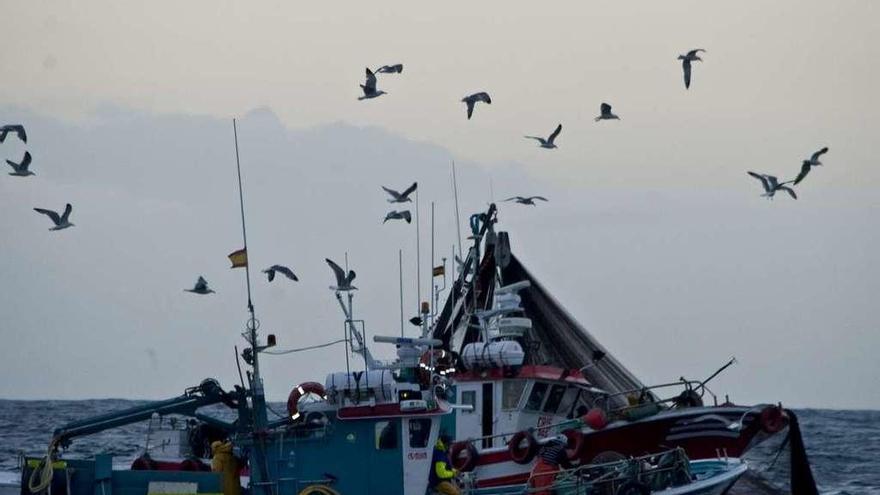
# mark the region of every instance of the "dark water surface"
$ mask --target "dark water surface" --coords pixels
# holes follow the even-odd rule
[[[815,477],[822,493],[837,495],[880,495],[880,411],[806,410],[797,410],[802,430]],[[32,401],[0,400],[0,482],[17,482],[20,475],[17,469],[19,454],[44,455],[53,429],[71,421],[133,406],[144,402],[111,399],[105,400],[62,401]],[[65,455],[69,457],[88,456],[101,452],[113,453],[119,464],[127,464],[142,451],[147,431],[147,423],[140,423],[119,428],[91,436],[76,439]],[[735,493],[774,493],[787,492],[788,468],[787,451],[783,453],[776,462],[772,463],[782,438],[766,442],[748,454],[747,459],[752,467],[751,476],[736,487]],[[212,415],[227,416],[229,411],[219,409]],[[284,404],[272,405],[275,410],[284,411]]]

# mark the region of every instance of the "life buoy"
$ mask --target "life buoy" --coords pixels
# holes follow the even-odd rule
[[[465,472],[470,471],[476,466],[479,455],[474,445],[470,442],[465,441],[453,443],[450,449],[449,454],[452,466],[459,471]]]
[[[297,494],[299,495],[340,495],[339,492],[325,485],[316,484],[314,485],[310,485],[306,487]]]
[[[562,432],[562,434],[567,438],[565,451],[568,459],[572,461],[579,460],[585,444],[585,437],[580,431],[573,429],[569,429]]]
[[[420,357],[418,370],[420,383],[426,388],[430,386],[432,374],[444,375],[454,372],[459,360],[458,354],[442,349],[434,349],[423,352]]]
[[[602,408],[593,408],[586,413],[582,418],[583,422],[588,426],[594,430],[600,430],[605,428],[609,422],[606,414]]]
[[[768,406],[761,411],[759,419],[761,429],[768,434],[773,434],[782,430],[787,424],[787,418],[780,407],[776,406]]]
[[[133,461],[131,466],[131,470],[136,471],[157,470],[158,465],[155,460],[146,455],[144,455],[137,458]]]
[[[519,464],[526,464],[532,461],[537,453],[538,445],[536,440],[532,433],[524,430],[514,434],[508,444],[508,449],[512,459]]]
[[[299,400],[305,395],[310,393],[318,395],[322,397],[326,395],[324,387],[320,383],[314,382],[304,382],[292,390],[289,395],[287,403],[287,409],[289,417],[292,421],[298,420],[301,416],[298,410],[299,408]]]

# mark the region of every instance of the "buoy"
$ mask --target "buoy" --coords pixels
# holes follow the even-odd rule
[[[526,464],[532,461],[537,453],[538,445],[534,436],[529,432],[524,430],[514,434],[508,444],[508,449],[512,459],[519,464]]]
[[[600,408],[593,408],[586,413],[582,418],[583,422],[588,426],[594,430],[600,430],[605,428],[609,422],[604,411]]]
[[[467,441],[453,443],[450,449],[449,454],[453,468],[459,471],[465,472],[470,471],[476,466],[479,455],[476,449],[472,443]]]
[[[320,383],[314,382],[304,382],[296,387],[290,392],[287,403],[287,410],[289,414],[289,418],[293,421],[298,420],[301,416],[298,410],[299,404],[299,400],[304,396],[309,393],[315,394],[324,397],[326,395],[324,387]]]

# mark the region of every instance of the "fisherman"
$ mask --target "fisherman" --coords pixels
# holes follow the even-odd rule
[[[211,468],[213,472],[217,472],[222,474],[224,495],[240,495],[241,489],[239,474],[239,464],[232,451],[233,447],[230,441],[213,441],[211,445],[212,455]]]
[[[567,438],[561,435],[553,438],[543,446],[539,454],[538,460],[531,472],[529,483],[532,489],[536,490],[532,495],[550,495],[552,486],[558,473],[561,469],[571,467],[567,457],[566,450]]]
[[[448,447],[451,442],[451,437],[445,433],[441,433],[438,438],[433,450],[429,480],[429,484],[432,489],[437,492],[444,495],[460,495],[461,492],[455,483],[454,478],[457,472],[451,465],[448,454]]]

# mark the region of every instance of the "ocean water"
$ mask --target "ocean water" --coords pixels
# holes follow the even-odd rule
[[[880,495],[880,411],[806,410],[797,410],[813,473],[822,493],[832,495]],[[34,401],[0,400],[0,483],[19,483],[18,459],[21,454],[38,456],[45,454],[53,429],[70,421],[125,408],[142,403],[138,401],[110,400],[56,401]],[[781,434],[751,451],[747,457],[751,467],[750,475],[735,488],[734,493],[787,493],[788,467],[788,452],[783,450],[774,463],[782,438]],[[75,440],[65,456],[87,456],[100,452],[112,453],[119,464],[127,464],[141,453],[146,439],[147,423],[140,423],[119,428]],[[218,416],[228,415],[228,411],[219,408],[211,413]],[[284,404],[271,405],[275,410],[284,411]]]

